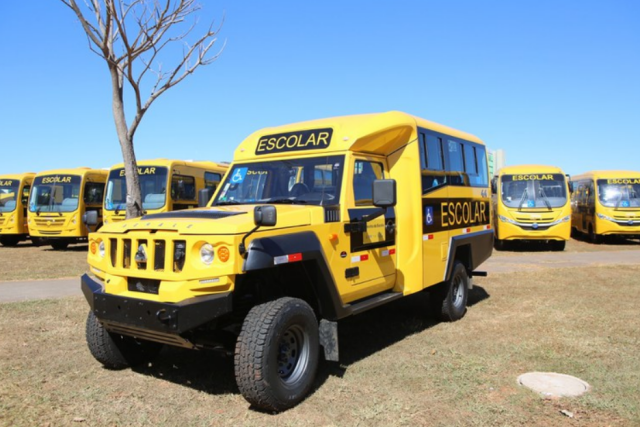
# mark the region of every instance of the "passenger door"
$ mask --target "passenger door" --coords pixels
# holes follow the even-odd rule
[[[346,299],[351,301],[384,291],[393,287],[395,282],[396,263],[395,246],[395,212],[393,208],[389,208],[385,214],[368,222],[362,221],[368,217],[380,211],[373,203],[372,190],[373,180],[385,178],[385,168],[383,159],[369,158],[356,158],[350,166],[353,173],[348,175],[353,178],[347,184],[350,190],[347,195],[347,207],[348,217],[344,222],[344,229],[347,251],[341,252],[342,264],[343,268],[339,270],[337,274],[344,274],[343,278],[347,281],[348,287]]]

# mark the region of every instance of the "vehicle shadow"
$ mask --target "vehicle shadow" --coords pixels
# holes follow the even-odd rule
[[[504,247],[500,249],[495,248],[496,251],[501,252],[515,252],[519,253],[524,252],[557,252],[550,243],[543,241],[509,241],[504,243]]]
[[[636,239],[630,238],[620,235],[607,236],[603,236],[603,240],[599,243],[590,242],[588,235],[580,233],[573,233],[571,237],[576,241],[594,245],[596,246],[600,245],[623,246],[640,246],[640,239]]]
[[[326,362],[321,355],[315,382],[309,395],[320,389],[330,376],[342,377],[350,366],[411,336],[437,326],[441,322],[431,317],[429,311],[429,294],[422,292],[398,300],[386,305],[340,321],[338,328],[340,348],[340,363]],[[143,366],[132,368],[134,372],[152,377],[214,395],[219,395],[239,392],[235,379],[233,356],[207,350],[197,351],[166,346],[153,362]],[[468,306],[472,307],[491,297],[483,287],[475,286],[469,295]]]
[[[68,247],[64,249],[54,249],[50,246],[45,246],[47,245],[42,246],[44,251],[49,252],[57,252],[61,253],[70,252],[87,252],[88,250],[88,244],[77,244],[79,245],[74,244],[74,245]]]

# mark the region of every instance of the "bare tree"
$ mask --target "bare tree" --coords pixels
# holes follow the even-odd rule
[[[90,49],[106,61],[112,85],[112,106],[117,134],[121,148],[125,167],[127,195],[126,218],[139,217],[142,213],[142,205],[136,158],[133,145],[134,135],[144,115],[155,100],[163,93],[183,80],[200,66],[209,65],[217,59],[222,49],[211,55],[210,51],[215,44],[220,27],[214,28],[212,24],[204,34],[190,44],[186,41],[198,21],[187,23],[188,18],[194,18],[201,6],[193,0],[83,0],[83,8],[74,0],[60,0],[67,6],[72,9],[78,18],[87,36]],[[165,71],[162,66],[161,55],[169,51],[168,47],[182,44],[182,53],[176,66]],[[125,81],[132,92],[135,101],[135,115],[128,124],[125,113]],[[142,94],[145,89],[150,90],[146,102]]]

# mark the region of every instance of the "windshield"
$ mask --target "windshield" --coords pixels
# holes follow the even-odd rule
[[[632,179],[605,179],[597,180],[598,188],[598,197],[601,204],[606,207],[623,208],[636,208],[640,207],[640,178]]]
[[[560,174],[525,174],[517,175],[503,175],[501,178],[501,198],[503,202],[507,207],[520,209],[525,208],[543,208],[550,209],[564,206],[567,202],[567,188],[564,175]]]
[[[311,158],[267,161],[234,165],[226,178],[212,205],[270,203],[310,204],[317,205],[334,205],[338,203],[340,195],[340,188],[344,163],[344,156],[326,156]]]
[[[45,212],[70,212],[75,211],[78,207],[82,177],[75,175],[50,175],[46,176],[40,176],[35,178],[29,201],[29,210],[36,213]]]
[[[141,191],[142,205],[142,210],[150,210],[159,209],[164,206],[166,201],[167,171],[166,167],[145,166],[138,168]],[[105,209],[111,211],[120,211],[126,209],[126,187],[125,172],[124,168],[110,170],[106,188]]]
[[[19,189],[20,181],[15,179],[6,179],[0,178],[0,212],[11,212],[16,209],[16,204],[17,196]]]

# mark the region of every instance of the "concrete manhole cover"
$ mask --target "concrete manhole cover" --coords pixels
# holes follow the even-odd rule
[[[539,393],[545,397],[575,397],[581,395],[590,389],[589,384],[578,378],[564,374],[554,373],[532,372],[518,376],[518,383]]]

